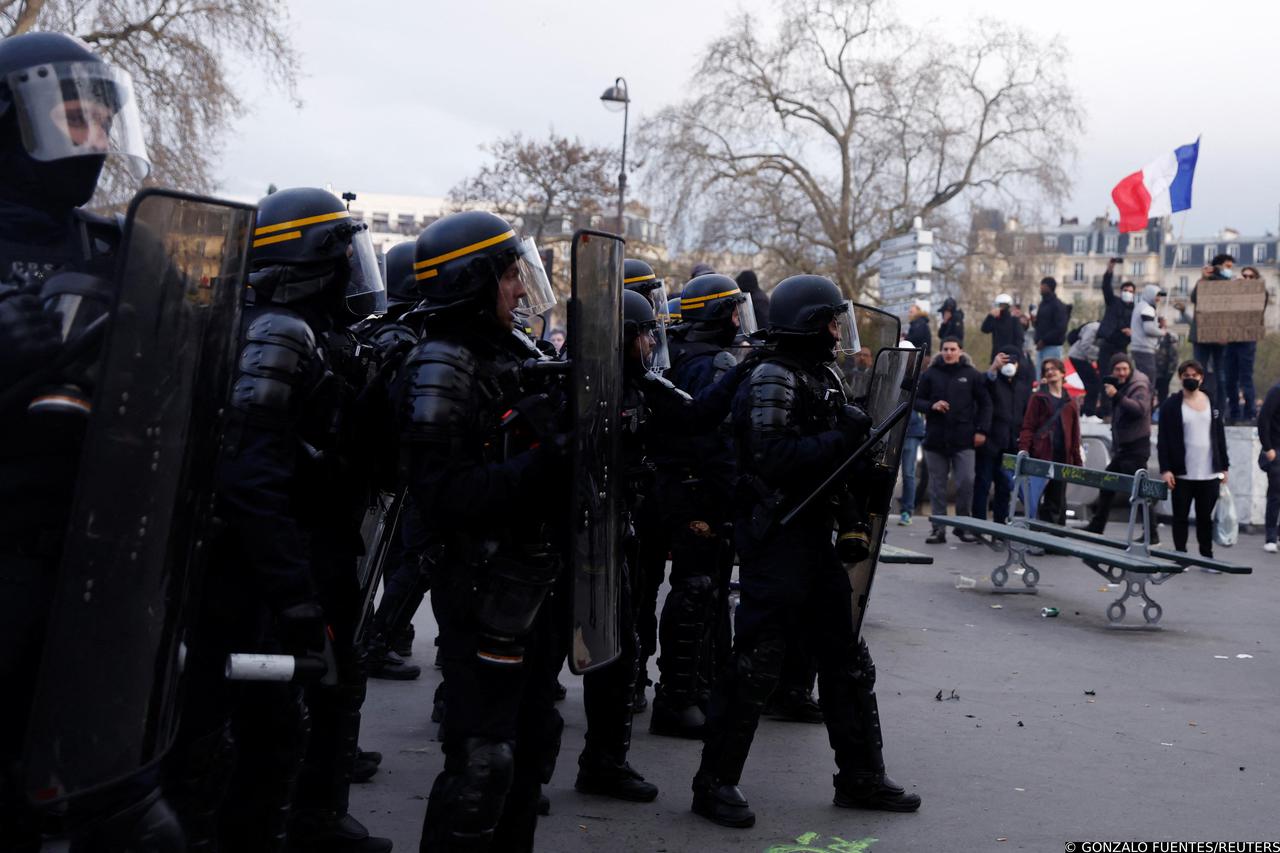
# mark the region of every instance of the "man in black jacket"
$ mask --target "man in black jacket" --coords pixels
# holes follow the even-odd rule
[[[940,352],[920,379],[914,409],[926,414],[926,434],[923,444],[929,478],[930,494],[933,515],[947,515],[947,478],[953,474],[956,480],[956,504],[958,513],[971,512],[976,450],[984,446],[992,421],[991,400],[983,374],[978,371],[954,338],[942,341]],[[945,528],[935,527],[926,541],[930,544],[945,543]],[[959,539],[969,542],[969,537],[961,532]]]
[[[992,508],[995,520],[1002,522],[1008,519],[1012,487],[1012,475],[1001,468],[1003,453],[1017,453],[1019,432],[1032,391],[1032,367],[1029,360],[1013,347],[1007,347],[995,355],[991,365],[984,377],[992,405],[991,428],[985,444],[976,450],[976,465],[972,506],[972,516],[986,519],[991,486],[996,485]]]
[[[1135,297],[1136,288],[1132,282],[1123,282],[1118,295],[1113,290],[1113,274],[1119,260],[1114,258],[1109,261],[1102,282],[1105,312],[1097,333],[1098,352],[1097,365],[1099,374],[1105,374],[1109,371],[1112,357],[1116,354],[1127,352],[1130,339],[1130,323]],[[1101,399],[1102,413],[1108,413],[1112,407],[1110,401],[1104,395]]]
[[[1001,293],[996,297],[992,311],[984,318],[981,331],[991,336],[991,352],[997,352],[1006,347],[1013,346],[1022,351],[1025,338],[1025,329],[1020,309],[1014,307],[1012,297],[1006,293]]]
[[[939,338],[955,337],[963,347],[964,339],[964,311],[957,306],[956,300],[952,297],[948,297],[943,303],[940,310],[941,321],[939,327]]]
[[[1041,303],[1034,322],[1034,335],[1037,353],[1036,365],[1038,373],[1045,359],[1052,357],[1061,360],[1072,308],[1063,303],[1056,295],[1057,281],[1051,277],[1044,277],[1040,283]]]
[[[1265,515],[1265,530],[1266,542],[1263,549],[1269,553],[1277,553],[1280,549],[1277,543],[1280,532],[1280,463],[1277,458],[1280,447],[1280,383],[1276,383],[1267,393],[1257,421],[1257,428],[1262,450],[1259,460],[1267,474],[1268,480]]]

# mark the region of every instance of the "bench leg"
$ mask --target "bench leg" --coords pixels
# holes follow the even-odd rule
[[[995,591],[1005,593],[1038,593],[1037,586],[1039,578],[1039,571],[1029,564],[1026,557],[1027,546],[1007,539],[1007,552],[1005,561],[991,572],[990,578]],[[1022,577],[1024,589],[1006,588],[1009,578],[1009,569],[1016,564],[1023,569]]]
[[[1121,597],[1109,605],[1106,612],[1109,622],[1116,624],[1124,620],[1126,613],[1124,602],[1132,597],[1139,597],[1144,602],[1142,611],[1146,624],[1154,626],[1160,621],[1162,614],[1162,607],[1147,593],[1147,584],[1148,578],[1147,574],[1131,573],[1126,571],[1121,574],[1120,582],[1124,588],[1124,592]]]

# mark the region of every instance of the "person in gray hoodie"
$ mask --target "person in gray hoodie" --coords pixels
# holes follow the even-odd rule
[[[1118,353],[1111,358],[1111,374],[1104,381],[1105,392],[1112,402],[1112,458],[1106,470],[1132,476],[1137,469],[1146,469],[1151,453],[1151,384],[1147,376],[1135,369],[1129,355]],[[1104,532],[1112,504],[1116,496],[1113,492],[1101,491],[1093,507],[1086,531],[1100,534]],[[1159,543],[1158,529],[1153,522],[1151,544]],[[1136,338],[1137,330],[1136,325],[1133,329]]]
[[[1158,326],[1157,309],[1160,299],[1166,293],[1156,285],[1147,285],[1143,289],[1132,311],[1130,325],[1131,332],[1130,353],[1137,371],[1146,375],[1149,382],[1154,383],[1156,376],[1156,351],[1163,333]]]

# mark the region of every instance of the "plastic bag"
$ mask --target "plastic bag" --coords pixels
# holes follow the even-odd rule
[[[1233,497],[1226,483],[1222,482],[1220,486],[1219,498],[1214,511],[1214,540],[1219,545],[1229,547],[1235,545],[1238,539],[1239,531],[1238,517]]]

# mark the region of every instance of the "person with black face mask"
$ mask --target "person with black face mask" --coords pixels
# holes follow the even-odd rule
[[[1176,550],[1186,552],[1189,512],[1194,503],[1196,514],[1196,532],[1201,556],[1213,558],[1213,516],[1221,485],[1226,482],[1229,463],[1223,413],[1201,389],[1205,374],[1204,367],[1194,359],[1179,364],[1177,373],[1181,381],[1182,393],[1172,395],[1161,405],[1157,449],[1161,477],[1171,490],[1173,510],[1173,536]]]
[[[694,779],[692,811],[723,826],[752,827],[756,817],[738,786],[763,706],[777,683],[788,641],[802,637],[817,659],[823,715],[840,772],[834,779],[836,805],[844,807],[914,812],[921,801],[886,776],[874,686],[875,669],[865,642],[856,635],[852,617],[850,578],[833,545],[836,516],[832,501],[816,501],[786,524],[756,522],[783,496],[797,500],[820,484],[868,435],[870,417],[846,402],[841,381],[831,368],[838,347],[846,356],[858,353],[851,307],[833,281],[813,274],[785,278],[772,292],[770,346],[734,399],[733,418],[740,477],[735,503],[735,541],[741,561],[742,600],[737,614],[733,655],[714,686],[700,766]]]

